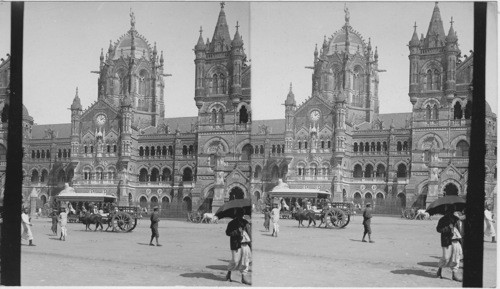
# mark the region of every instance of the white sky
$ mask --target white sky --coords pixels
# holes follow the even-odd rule
[[[107,51],[110,39],[114,42],[130,28],[129,12],[131,7],[135,15],[137,31],[144,36],[152,46],[156,40],[158,51],[163,50],[165,62],[164,72],[174,76],[165,78],[165,108],[167,117],[190,116],[197,116],[197,110],[194,100],[195,69],[193,49],[198,40],[200,25],[203,26],[203,37],[211,40],[221,7],[218,2],[193,3],[183,2],[164,3],[124,2],[33,3],[27,2],[25,6],[24,95],[24,103],[35,122],[41,124],[70,122],[70,113],[69,109],[75,94],[75,87],[79,87],[79,94],[84,110],[97,99],[97,83],[98,75],[89,72],[98,70],[101,48]],[[234,36],[237,20],[240,25],[239,31],[243,38],[247,55],[250,57],[249,40],[250,33],[249,14],[249,3],[226,3],[225,9],[230,35]]]
[[[129,9],[133,8],[136,18],[136,29],[153,44],[156,40],[158,49],[164,51],[165,71],[174,75],[166,78],[165,99],[167,117],[194,116],[198,113],[194,101],[194,54],[192,50],[198,38],[199,25],[203,26],[203,37],[211,39],[220,8],[219,2],[182,2],[164,3],[116,2],[40,3],[26,2],[25,6],[24,103],[37,124],[70,122],[70,107],[77,85],[84,109],[97,99],[97,75],[89,72],[98,69],[101,47],[106,51],[110,40],[114,42],[129,29]],[[228,2],[225,9],[231,36],[234,36],[236,21],[239,21],[247,55],[252,61],[252,107],[254,119],[272,119],[285,117],[283,104],[291,81],[297,102],[301,103],[311,92],[311,70],[303,68],[312,65],[314,47],[316,43],[321,47],[324,35],[330,36],[344,24],[343,2],[262,2],[244,3]],[[379,96],[381,113],[412,111],[408,96],[408,75],[409,65],[407,44],[413,34],[413,25],[416,20],[418,34],[426,33],[435,2],[347,2],[350,12],[350,23],[366,40],[371,36],[372,46],[378,46],[380,68],[388,71],[380,74]],[[454,18],[454,28],[457,33],[462,54],[468,55],[473,46],[473,2],[439,2],[445,32],[448,33],[450,17]],[[496,114],[497,110],[497,67],[498,61],[497,38],[497,8],[495,3],[488,15],[488,21],[493,23],[488,33],[487,80],[487,100]],[[0,58],[10,51],[10,3],[0,2]]]
[[[313,53],[316,42],[321,49],[324,35],[330,36],[344,25],[344,2],[284,2],[251,3],[252,19],[252,105],[254,119],[263,119],[284,118],[284,108],[283,104],[292,81],[297,104],[302,103],[311,93],[311,82],[312,70],[303,67],[313,65]],[[361,34],[366,42],[370,36],[372,47],[378,46],[379,60],[379,68],[388,71],[379,74],[379,91],[380,113],[411,112],[411,104],[408,96],[409,84],[409,50],[407,45],[412,36],[416,20],[418,36],[422,33],[426,34],[435,3],[433,2],[346,2],[350,12],[350,25]],[[473,49],[473,2],[439,2],[445,34],[448,32],[452,15],[454,20],[454,28],[458,35],[458,43],[463,55],[470,55],[469,50]],[[497,34],[496,25],[487,39],[495,40],[493,57],[488,57],[488,63],[493,69],[489,71],[492,80],[487,99],[495,113],[497,98],[497,79],[496,75],[497,59],[496,38]],[[488,16],[496,17],[496,8]]]

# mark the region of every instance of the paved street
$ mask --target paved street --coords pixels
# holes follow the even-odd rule
[[[362,243],[362,217],[356,216],[345,229],[297,228],[297,220],[280,220],[280,234],[278,238],[271,237],[269,232],[264,232],[262,215],[254,215],[253,228],[254,247],[253,286],[324,286],[347,287],[357,286],[366,287],[461,287],[460,283],[451,280],[451,269],[447,268],[443,272],[445,279],[440,280],[435,277],[438,261],[441,255],[440,236],[435,229],[439,218],[435,217],[430,221],[407,220],[394,217],[374,216],[372,220],[373,239],[375,243]],[[489,242],[485,244],[484,287],[496,287],[496,245]]]
[[[48,218],[38,219],[32,218],[35,247],[22,246],[22,271],[21,284],[31,286],[67,285],[78,286],[110,285],[119,286],[173,286],[177,285],[196,286],[248,286],[240,284],[241,278],[238,272],[233,272],[233,278],[236,282],[229,283],[224,280],[227,265],[231,256],[229,248],[229,238],[225,234],[226,222],[218,224],[195,224],[184,221],[162,220],[159,226],[161,247],[152,247],[148,245],[151,232],[149,228],[149,220],[142,219],[132,233],[86,232],[84,224],[68,224],[68,239],[64,243],[50,233],[51,222]]]

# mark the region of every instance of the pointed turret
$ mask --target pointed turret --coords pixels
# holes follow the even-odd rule
[[[71,106],[71,110],[82,110],[82,108],[80,100],[78,93],[78,87],[76,87],[76,93]]]
[[[452,16],[450,23],[451,23],[450,28],[448,34],[446,38],[446,42],[448,43],[452,43],[457,41],[456,31],[455,33],[453,26],[453,18]]]
[[[237,21],[236,30],[236,31],[233,39],[231,44],[233,48],[234,47],[239,47],[243,46],[243,42],[242,38],[239,33],[239,24]]]
[[[101,48],[100,61],[102,62],[104,59],[103,48]]]
[[[110,39],[108,50],[108,52],[111,56],[111,54],[113,51],[112,39],[111,41]]]
[[[374,57],[375,61],[378,61],[378,47],[376,46]]]
[[[409,44],[410,47],[419,46],[420,43],[416,29],[417,27],[416,23],[415,21],[414,28],[414,32],[410,41]]]
[[[211,50],[216,52],[221,51],[225,51],[227,46],[228,48],[231,43],[231,40],[225,14],[224,8],[225,2],[220,3],[221,8],[216,25],[211,43]]]
[[[163,51],[161,51],[160,60],[160,65],[163,66],[164,62]]]
[[[435,6],[433,12],[429,25],[425,39],[425,44],[427,48],[438,47],[442,46],[445,40],[445,34],[439,8],[438,6],[438,2],[435,2]]]
[[[203,38],[202,33],[203,31],[201,25],[200,27],[200,31],[199,31],[200,33],[198,41],[196,45],[195,44],[195,49],[196,51],[205,50],[206,48]]]
[[[324,39],[322,47],[324,53],[326,53],[326,51],[328,47],[328,43],[326,37],[326,35],[324,35]]]
[[[154,42],[153,55],[153,60],[156,61],[157,59],[156,60],[157,52],[157,47],[156,42]]]
[[[292,89],[292,83],[290,83],[290,87],[289,92],[286,99],[285,104],[285,106],[296,106],[296,103],[294,95]]]

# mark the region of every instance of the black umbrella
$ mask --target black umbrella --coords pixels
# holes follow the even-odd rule
[[[244,215],[251,215],[252,204],[250,199],[236,199],[227,202],[221,206],[218,210],[215,215],[216,216],[220,219],[225,218],[235,218],[235,208],[242,208],[244,212]]]
[[[463,211],[465,208],[465,200],[461,197],[454,195],[450,195],[439,198],[433,202],[429,205],[426,211],[428,213],[431,215],[440,214],[444,215],[446,212],[446,207],[452,205],[456,206],[455,207],[455,211]]]

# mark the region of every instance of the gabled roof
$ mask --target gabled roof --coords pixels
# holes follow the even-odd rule
[[[261,131],[261,128],[263,125],[268,127],[268,130],[270,134],[281,134],[285,132],[285,119],[272,119],[270,120],[256,120],[252,121],[252,135],[256,135],[263,134]]]
[[[32,139],[49,139],[46,135],[45,131],[49,129],[49,128],[55,131],[56,133],[56,139],[67,138],[69,138],[71,134],[71,123],[64,123],[62,124],[57,124],[33,125],[32,130]]]

